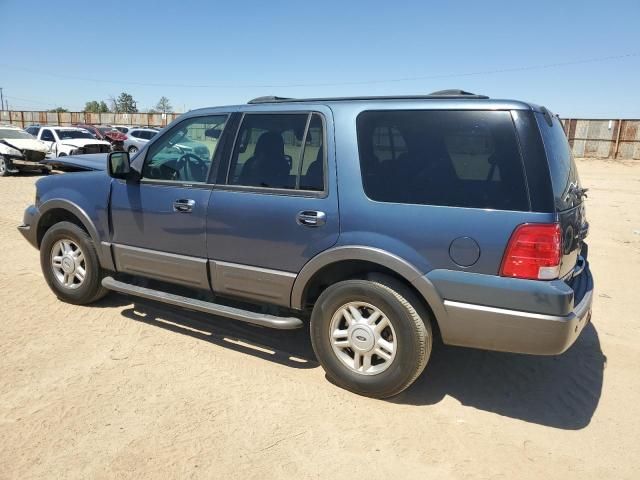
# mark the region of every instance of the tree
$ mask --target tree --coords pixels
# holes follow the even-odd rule
[[[137,107],[136,102],[131,95],[123,91],[116,100],[116,109],[117,113],[137,113],[138,111]]]
[[[56,113],[64,113],[69,112],[69,110],[62,107],[56,107],[56,108],[49,110],[49,112]]]
[[[99,101],[91,100],[93,101],[86,102],[85,106],[84,111],[90,113],[105,113],[109,111],[107,104],[103,101],[97,102]]]
[[[154,110],[160,113],[164,114],[173,112],[173,107],[172,107],[168,98],[164,96],[162,96],[156,105]]]

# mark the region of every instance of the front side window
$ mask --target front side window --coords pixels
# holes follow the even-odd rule
[[[228,177],[228,184],[235,185],[277,189],[322,191],[324,187],[324,131],[322,118],[319,114],[299,113],[290,114],[245,114],[239,130],[231,159]]]
[[[445,111],[425,110],[421,111],[369,111],[359,114],[357,122],[358,143],[363,185],[367,196],[374,200],[387,202],[511,210],[529,210],[529,205],[522,164],[514,126],[509,111]]]
[[[50,142],[54,142],[56,141],[51,130],[47,129],[44,129],[42,132],[41,136],[41,140],[44,141]]]
[[[227,115],[213,115],[204,117],[196,117],[185,120],[170,130],[160,139],[152,145],[146,157],[142,170],[142,178],[154,180],[195,183],[203,183],[207,180],[220,135],[226,123]]]

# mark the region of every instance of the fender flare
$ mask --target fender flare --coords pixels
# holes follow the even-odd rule
[[[352,246],[342,246],[329,249],[319,254],[306,263],[296,278],[291,292],[291,308],[298,310],[303,309],[303,299],[307,285],[316,273],[328,265],[342,261],[359,260],[371,262],[388,268],[402,277],[416,288],[431,308],[438,322],[446,317],[446,312],[443,301],[432,282],[421,272],[411,264],[399,256],[378,248],[359,245]]]
[[[107,242],[102,242],[94,223],[83,209],[75,203],[71,201],[62,199],[51,199],[44,202],[38,207],[39,215],[36,224],[36,232],[38,228],[41,218],[49,211],[55,209],[60,209],[68,211],[77,217],[85,228],[92,239],[94,243],[101,266],[106,269],[115,270],[110,248],[111,244]]]

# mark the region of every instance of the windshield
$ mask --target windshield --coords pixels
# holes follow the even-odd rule
[[[83,138],[92,139],[93,137],[89,132],[81,130],[70,130],[56,129],[56,133],[57,133],[60,140],[75,139],[79,139]]]
[[[0,139],[35,139],[35,137],[24,131],[16,129],[0,129]]]

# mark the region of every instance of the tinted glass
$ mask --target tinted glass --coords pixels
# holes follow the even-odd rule
[[[551,116],[552,122],[550,127],[546,120],[544,114],[536,112],[536,119],[541,132],[549,166],[556,205],[558,209],[562,210],[573,206],[573,202],[568,200],[580,200],[575,198],[572,199],[566,198],[572,188],[581,188],[580,181],[569,143],[561,124],[558,118]]]
[[[360,114],[357,121],[358,141],[362,177],[366,194],[374,201],[512,210],[529,210],[529,204],[514,126],[509,112],[495,111],[371,111]]]
[[[324,170],[325,166],[324,157],[324,131],[322,117],[318,114],[313,114],[309,123],[302,159],[300,166],[299,188],[303,190],[320,191],[324,191]]]
[[[226,122],[226,115],[219,115],[187,119],[164,134],[162,138],[151,147],[146,158],[142,171],[142,177],[148,179],[180,182],[197,183],[206,182],[220,134]]]
[[[324,165],[322,144],[324,140],[322,118],[316,114],[248,114],[244,116],[234,148],[229,170],[228,183],[232,185],[252,186],[267,188],[317,190],[322,190],[324,185],[323,174]],[[319,157],[321,162],[313,166]]]
[[[129,132],[129,135],[135,138],[142,138],[141,133],[141,132],[137,130],[133,130]]]
[[[49,141],[53,142],[56,140],[55,139],[51,131],[47,129],[42,130],[41,139],[43,141]]]

